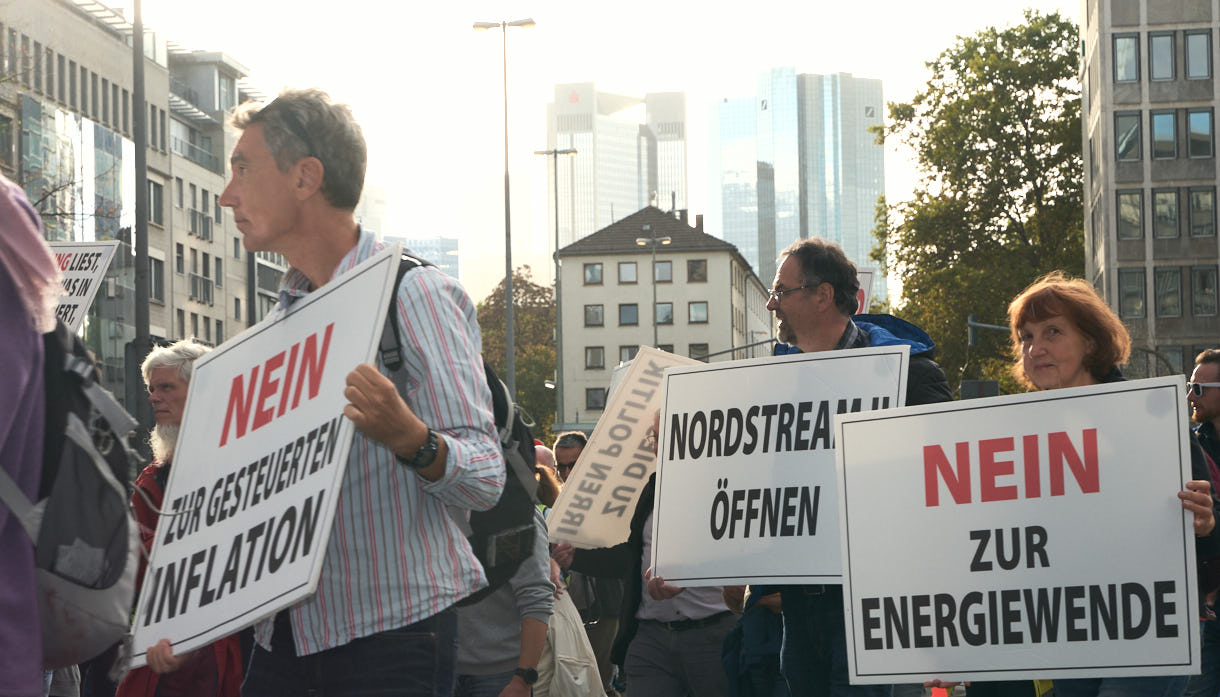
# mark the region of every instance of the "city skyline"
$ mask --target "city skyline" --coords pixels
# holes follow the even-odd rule
[[[476,2],[430,7],[425,15],[356,0],[337,13],[333,5],[310,0],[294,4],[290,12],[275,4],[216,0],[205,13],[164,0],[144,0],[145,23],[186,48],[223,51],[255,69],[255,86],[272,96],[285,86],[322,88],[351,105],[364,126],[370,148],[369,182],[383,187],[391,204],[385,235],[418,236],[421,227],[434,234],[460,238],[463,249],[489,251],[463,259],[462,280],[475,300],[482,300],[503,276],[503,212],[504,130],[501,38],[497,32],[475,32],[472,22],[533,17],[538,26],[510,31],[507,36],[510,170],[512,179],[514,265],[529,264],[541,282],[550,282],[553,233],[549,212],[549,160],[532,154],[546,147],[545,115],[556,84],[593,81],[602,90],[615,93],[686,92],[689,205],[692,214],[707,213],[708,110],[722,95],[751,93],[758,71],[790,64],[799,72],[830,74],[842,72],[882,80],[888,101],[907,101],[927,83],[926,65],[960,36],[991,26],[1020,23],[1024,8],[1061,12],[1079,23],[1080,4],[1061,0],[989,3],[947,0],[929,6],[892,1],[798,8],[779,2],[760,2],[741,15],[707,13],[690,3],[616,5],[614,12],[555,2]],[[910,150],[886,143],[886,194],[891,201],[909,198],[915,179]],[[349,37],[361,50],[335,51],[335,37]]]

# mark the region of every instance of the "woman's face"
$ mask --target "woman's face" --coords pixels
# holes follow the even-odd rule
[[[1095,380],[1084,364],[1085,357],[1094,349],[1094,342],[1082,333],[1072,321],[1063,316],[1056,316],[1040,321],[1028,321],[1019,328],[1022,345],[1023,370],[1026,376],[1037,388],[1043,390],[1096,384]]]

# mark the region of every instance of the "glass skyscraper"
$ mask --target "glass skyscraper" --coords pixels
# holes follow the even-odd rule
[[[738,247],[766,282],[774,276],[776,256],[791,242],[802,237],[817,236],[838,242],[857,265],[875,265],[868,257],[873,244],[872,233],[875,203],[884,190],[883,149],[868,128],[882,125],[883,98],[880,80],[857,78],[843,72],[835,75],[796,74],[792,68],[776,68],[759,74],[756,97],[723,99],[714,109],[711,154],[711,204],[720,214],[720,235]],[[884,296],[884,280],[874,284],[875,295]]]

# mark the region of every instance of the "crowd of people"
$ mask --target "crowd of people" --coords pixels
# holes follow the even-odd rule
[[[483,367],[474,304],[456,280],[426,265],[402,277],[393,298],[407,378],[372,365],[352,366],[346,380],[344,413],[356,427],[316,593],[241,633],[178,656],[167,639],[147,648],[147,666],[128,673],[116,689],[121,696],[453,695],[503,697],[629,694],[633,697],[898,696],[955,684],[937,680],[921,685],[850,685],[842,588],[832,584],[682,588],[650,574],[655,474],[640,492],[626,542],[598,550],[548,543],[545,518],[588,443],[582,432],[556,434],[553,451],[537,444],[538,508],[532,552],[510,580],[473,604],[456,605],[488,584],[486,574],[454,516],[494,506],[506,476]],[[384,247],[353,218],[365,176],[365,141],[350,111],[317,90],[287,91],[268,104],[243,104],[231,121],[242,133],[230,157],[232,176],[219,201],[231,210],[248,252],[280,252],[290,264],[269,322]],[[43,430],[41,335],[53,327],[59,279],[35,213],[18,187],[6,181],[0,189],[0,300],[0,464],[29,498],[36,494]],[[906,405],[930,404],[953,399],[930,336],[917,327],[888,315],[857,315],[857,271],[838,245],[817,238],[796,241],[782,253],[767,304],[779,330],[775,356],[900,344],[910,346]],[[1132,343],[1122,323],[1088,283],[1055,273],[1036,281],[1010,302],[1009,322],[1014,375],[1033,391],[1120,382]],[[1220,580],[1220,540],[1213,483],[1220,474],[1220,349],[1199,353],[1186,395],[1197,430],[1190,435],[1192,478],[1183,490],[1146,493],[1192,514],[1203,598],[1203,673],[1195,676],[1055,680],[1058,697],[1216,695],[1220,687],[1220,627],[1208,609]],[[12,512],[0,504],[0,697],[32,697],[48,691],[41,660],[32,545]],[[210,349],[189,339],[152,351],[141,365],[156,423],[151,439],[154,459],[137,477],[132,505],[145,549],[152,544],[195,363]],[[1031,681],[969,684],[969,695],[1031,695]],[[396,563],[377,563],[390,549]]]

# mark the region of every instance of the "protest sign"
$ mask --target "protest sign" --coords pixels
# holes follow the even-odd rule
[[[1183,511],[1176,495],[1191,477],[1183,378],[1178,376],[842,416],[837,422],[840,513],[844,556],[844,599],[850,678],[853,683],[911,683],[937,678],[951,681],[1188,674],[1199,670],[1193,516]]]
[[[62,276],[64,294],[60,297],[56,312],[59,318],[74,335],[79,330],[96,295],[119,245],[119,241],[101,241],[97,242],[53,242],[49,243]]]
[[[666,374],[653,527],[652,565],[657,574],[678,585],[697,586],[755,583],[838,583],[841,568],[836,497],[833,420],[837,414],[903,405],[910,347],[903,345],[745,360],[671,370]]]
[[[548,518],[549,538],[552,542],[566,542],[581,548],[596,548],[612,546],[628,540],[630,522],[642,489],[655,468],[655,459],[647,439],[654,412],[660,408],[661,387],[665,369],[672,366],[701,365],[699,361],[648,347],[642,347],[610,397],[601,417],[562,489]]]
[[[857,267],[857,276],[859,283],[859,289],[857,293],[857,298],[858,306],[855,314],[865,314],[869,312],[869,307],[872,297],[872,289],[874,278],[878,276],[876,267]]]
[[[179,654],[222,638],[314,593],[321,569],[353,433],[353,424],[342,415],[347,374],[360,363],[372,363],[385,321],[388,302],[398,266],[400,246],[394,244],[295,303],[287,315],[244,332],[196,362],[161,515],[133,622],[135,665],[143,665],[146,648],[167,637]]]

